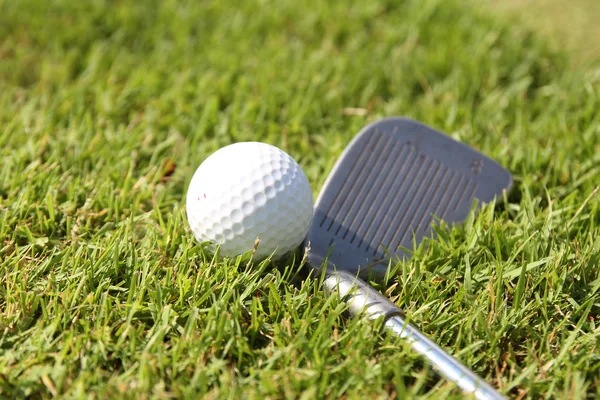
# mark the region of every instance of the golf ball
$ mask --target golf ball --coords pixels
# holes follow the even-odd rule
[[[293,158],[277,147],[259,142],[240,142],[223,147],[208,157],[197,169],[190,182],[186,200],[186,208],[188,221],[195,238],[199,241],[209,243],[209,250],[215,251],[218,244],[222,256],[232,257],[245,253],[253,249],[257,238],[260,242],[253,257],[264,258],[272,254],[277,258],[297,248],[306,236],[313,215],[313,197],[309,182],[304,172]]]

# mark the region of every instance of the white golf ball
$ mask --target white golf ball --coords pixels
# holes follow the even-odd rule
[[[311,187],[305,173],[294,159],[277,147],[259,142],[240,142],[222,148],[211,155],[200,165],[193,176],[187,193],[186,208],[188,221],[195,238],[202,242],[209,242],[209,249],[215,251],[218,244],[222,255],[232,257],[245,253],[253,249],[257,237],[260,241],[254,257],[263,258],[272,254],[277,258],[297,248],[306,236],[313,215],[313,199]]]

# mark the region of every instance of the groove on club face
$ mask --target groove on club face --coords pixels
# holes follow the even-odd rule
[[[351,271],[369,269],[376,273],[385,271],[389,257],[402,257],[406,255],[400,248],[412,248],[413,239],[417,244],[426,236],[430,236],[435,217],[450,223],[461,222],[466,218],[475,198],[484,203],[491,201],[512,185],[511,174],[493,160],[437,131],[418,122],[402,118],[387,118],[374,123],[364,128],[346,149],[329,176],[315,204],[315,214],[306,241],[310,242],[309,263],[316,268],[320,267],[325,259],[339,268]]]

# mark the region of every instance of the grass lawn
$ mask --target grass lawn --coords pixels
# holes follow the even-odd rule
[[[463,225],[417,249],[412,260],[394,266],[397,273],[386,285],[375,283],[423,332],[511,398],[592,398],[600,395],[600,72],[597,64],[572,69],[571,57],[547,36],[532,34],[529,27],[476,3],[454,0],[333,2],[252,0],[243,2],[98,0],[86,1],[0,0],[0,365],[0,397],[65,398],[350,398],[462,398],[456,387],[439,378],[402,341],[361,320],[346,320],[340,298],[325,296],[318,281],[303,280],[298,259],[249,264],[247,259],[215,260],[195,242],[187,226],[184,201],[187,185],[196,167],[214,150],[236,141],[264,141],[283,148],[303,166],[316,195],[341,151],[363,125],[382,117],[400,115],[420,120],[486,153],[511,170],[516,184],[505,204],[487,208]]]
[[[577,0],[573,1],[557,0],[510,0],[494,1],[488,0],[490,8],[495,12],[507,12],[516,16],[534,29],[550,38],[554,45],[561,48],[562,52],[568,55],[571,66],[577,68],[584,68],[590,64],[598,65],[600,61],[600,25],[598,21],[600,17],[600,2],[593,0]]]

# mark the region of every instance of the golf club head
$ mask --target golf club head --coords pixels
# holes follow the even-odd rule
[[[365,277],[381,278],[386,272],[390,259],[404,258],[408,255],[400,248],[413,248],[413,239],[417,245],[432,233],[432,225],[438,218],[450,224],[464,222],[476,198],[480,206],[495,199],[512,186],[512,175],[498,163],[477,151],[421,123],[404,118],[394,117],[377,121],[363,128],[345,150],[328,177],[316,201],[313,219],[304,243],[308,264],[315,269],[335,267]]]

